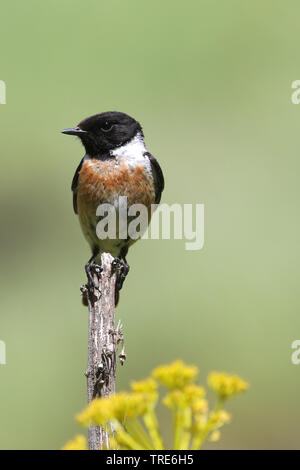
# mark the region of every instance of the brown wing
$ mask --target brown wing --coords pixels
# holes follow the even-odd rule
[[[164,189],[164,178],[162,170],[157,160],[153,155],[148,152],[147,151],[144,155],[148,157],[150,161],[154,177],[155,193],[155,203],[158,205],[161,199],[161,195]]]
[[[76,170],[73,178],[71,187],[73,194],[73,207],[75,214],[78,214],[77,205],[77,189],[78,185],[79,173],[82,167],[85,157],[83,157]]]

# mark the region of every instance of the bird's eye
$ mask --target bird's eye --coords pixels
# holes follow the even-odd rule
[[[103,125],[101,126],[101,130],[105,132],[107,132],[111,131],[114,125],[108,121],[105,121]]]

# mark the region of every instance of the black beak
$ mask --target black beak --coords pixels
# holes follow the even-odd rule
[[[72,135],[80,136],[80,135],[88,133],[85,131],[79,128],[80,127],[74,127],[76,128],[71,128],[63,130],[62,132],[63,134]]]

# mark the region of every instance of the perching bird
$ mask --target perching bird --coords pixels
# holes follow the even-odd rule
[[[93,277],[91,273],[91,263],[101,264],[101,253],[108,252],[117,259],[123,260],[123,277],[120,281],[117,291],[121,288],[124,279],[129,269],[126,259],[128,249],[136,240],[129,237],[125,239],[113,238],[99,239],[96,232],[96,227],[100,217],[95,214],[100,204],[108,203],[115,207],[118,213],[120,196],[127,197],[128,207],[134,204],[143,204],[150,210],[152,204],[159,204],[164,186],[164,177],[159,163],[146,149],[141,124],[125,113],[117,112],[104,112],[87,118],[80,122],[77,127],[64,130],[63,134],[79,136],[84,146],[86,153],[76,170],[72,183],[74,213],[79,215],[80,224],[84,235],[91,247],[92,255],[86,265],[86,271],[89,281],[93,286]],[[118,298],[117,292],[116,303]]]

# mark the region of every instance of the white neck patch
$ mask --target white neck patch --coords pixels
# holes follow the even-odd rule
[[[113,157],[115,157],[117,165],[122,162],[129,167],[135,167],[140,165],[144,166],[145,169],[149,176],[152,176],[151,166],[150,159],[143,155],[147,150],[144,143],[143,137],[141,133],[137,133],[135,137],[124,145],[115,149],[110,152]]]
[[[144,141],[141,133],[137,133],[136,136],[124,145],[115,149],[111,151],[111,155],[120,159],[133,160],[131,161],[144,159],[143,155],[146,151]]]

